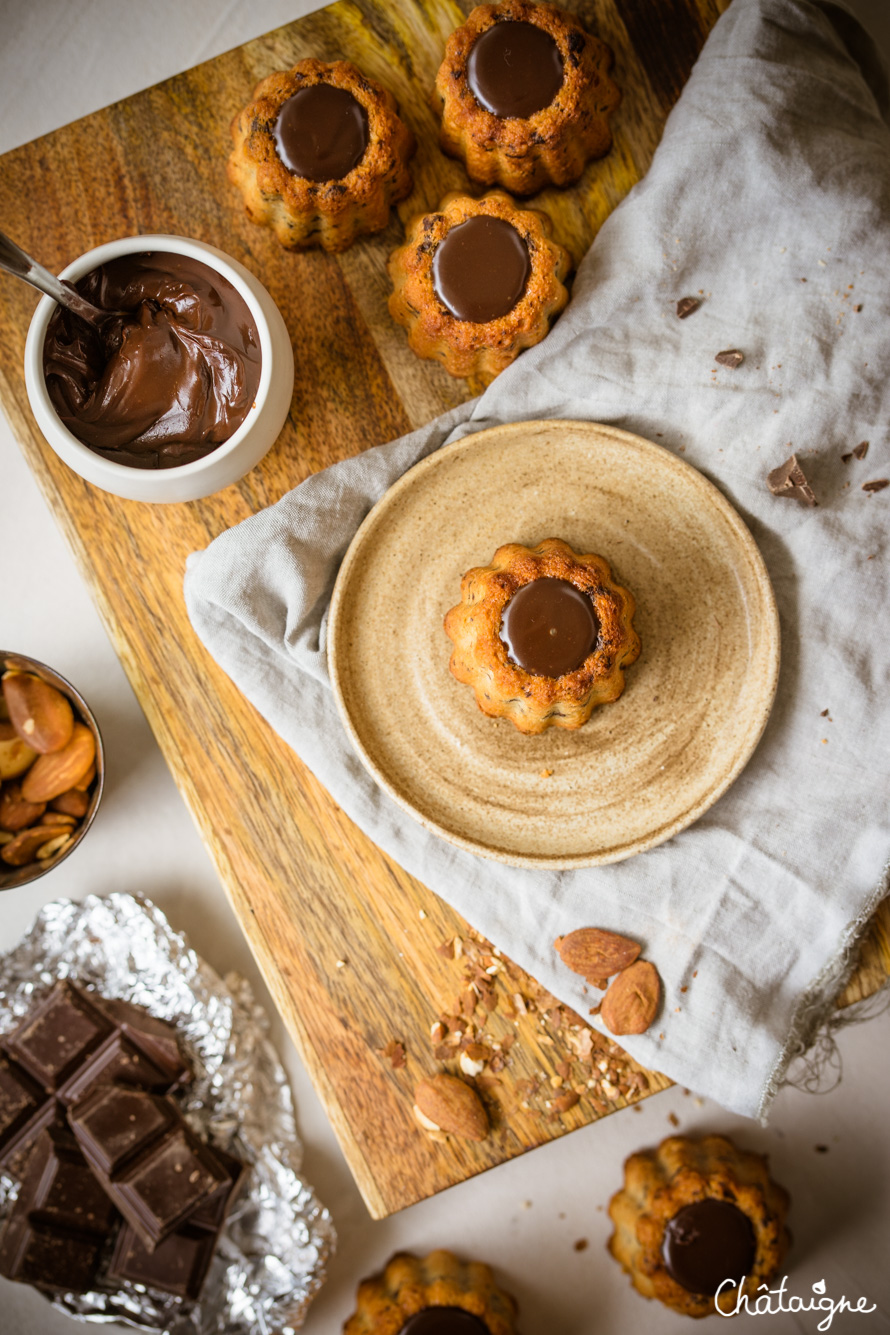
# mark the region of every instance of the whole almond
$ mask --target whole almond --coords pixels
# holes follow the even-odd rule
[[[97,772],[95,760],[83,777],[76,782],[72,787],[77,791],[86,792],[94,780]]]
[[[3,677],[2,688],[12,724],[21,738],[41,755],[60,751],[71,739],[74,723],[72,707],[66,697],[54,687],[33,674],[21,672],[8,672]]]
[[[0,798],[0,827],[8,831],[16,832],[35,824],[45,811],[45,803],[31,803],[24,800],[21,791],[21,782],[13,781],[4,785]]]
[[[61,813],[78,819],[84,816],[88,808],[90,799],[86,792],[78,788],[72,788],[52,800],[50,806],[54,812]]]
[[[22,793],[26,800],[48,802],[75,786],[92,765],[95,753],[95,740],[88,727],[78,722],[74,726],[71,738],[67,745],[57,752],[39,756],[22,781]]]
[[[22,740],[10,722],[1,721],[0,726],[0,781],[18,777],[30,767],[37,757],[37,752]]]
[[[38,824],[47,828],[62,830],[63,829],[69,830],[74,828],[77,823],[75,817],[56,811],[48,810],[39,819]]]
[[[661,988],[658,973],[649,961],[639,960],[618,974],[609,987],[602,1002],[600,1014],[605,1026],[616,1036],[642,1033],[647,1030],[657,1015],[661,997]]]
[[[423,1116],[444,1132],[477,1142],[485,1140],[489,1131],[489,1122],[485,1108],[475,1090],[461,1080],[448,1074],[442,1073],[420,1082],[415,1091],[415,1105]]]
[[[625,969],[635,961],[640,953],[640,946],[629,938],[599,928],[582,928],[556,939],[554,945],[562,960],[570,969],[581,975],[594,986],[600,986],[603,980]]]
[[[28,864],[35,860],[39,849],[46,845],[49,838],[54,837],[54,832],[46,827],[42,826],[20,831],[14,838],[0,849],[0,858],[10,866],[20,867]]]

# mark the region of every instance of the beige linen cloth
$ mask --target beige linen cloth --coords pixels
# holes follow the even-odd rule
[[[649,173],[607,221],[578,271],[571,303],[547,339],[502,374],[482,397],[415,433],[314,475],[277,504],[223,535],[189,561],[184,589],[193,626],[217,661],[370,837],[569,1005],[586,1014],[592,998],[553,955],[556,935],[594,924],[633,935],[660,971],[666,993],[662,1015],[647,1034],[623,1041],[635,1058],[740,1113],[763,1117],[792,1055],[810,1040],[851,968],[857,934],[885,891],[890,852],[887,570],[890,491],[865,492],[861,483],[890,475],[890,137],[886,81],[873,47],[853,19],[836,5],[799,0],[735,0],[714,30],[671,117]],[[781,612],[783,662],[774,713],[750,764],[728,793],[697,824],[658,848],[615,866],[557,873],[511,868],[474,857],[426,832],[377,788],[350,747],[331,697],[324,650],[324,615],[339,564],[363,516],[403,471],[446,441],[505,420],[582,417],[659,439],[713,479],[746,519],[769,568]],[[769,494],[764,475],[793,449],[801,455],[820,504],[813,510]],[[701,290],[709,296],[692,318],[676,319],[676,299]],[[713,375],[715,351],[744,349],[745,365]],[[866,460],[842,458],[864,439],[871,442]]]

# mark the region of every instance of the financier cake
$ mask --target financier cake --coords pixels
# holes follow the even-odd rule
[[[487,185],[498,184],[519,195],[532,194],[550,185],[567,186],[578,180],[587,162],[604,155],[613,143],[609,117],[620,101],[620,92],[609,76],[613,58],[610,47],[585,30],[575,16],[550,4],[534,4],[527,0],[504,0],[499,4],[483,4],[472,10],[465,24],[451,34],[435,84],[435,101],[441,115],[440,142],[445,152],[463,160],[471,180]]]
[[[355,1311],[343,1326],[343,1335],[516,1335],[516,1304],[514,1299],[496,1285],[490,1267],[480,1262],[464,1262],[446,1250],[437,1250],[422,1258],[399,1252],[388,1263],[382,1273],[363,1281],[359,1286]]]
[[[642,645],[633,625],[635,603],[632,594],[615,582],[605,558],[594,554],[578,555],[566,542],[552,537],[531,548],[514,543],[499,547],[488,567],[470,569],[461,580],[461,602],[446,613],[444,626],[454,646],[449,667],[456,679],[471,686],[480,710],[491,717],[509,719],[523,734],[538,734],[553,726],[576,730],[588,720],[595,706],[617,700],[625,686],[623,669],[637,660]]]
[[[415,149],[414,135],[399,119],[395,97],[349,62],[326,63],[307,58],[290,69],[270,74],[255,87],[252,101],[232,121],[233,150],[228,162],[228,177],[241,190],[250,219],[273,229],[282,245],[291,248],[321,247],[330,252],[344,251],[360,235],[380,231],[387,225],[391,205],[407,196],[413,184],[407,164]]]
[[[453,192],[444,198],[435,212],[417,216],[408,223],[406,241],[390,256],[389,271],[393,286],[388,306],[395,321],[407,329],[409,345],[419,358],[439,361],[453,377],[474,377],[488,384],[525,349],[541,341],[569,298],[564,282],[572,265],[568,251],[552,239],[550,218],[542,212],[518,207],[505,192],[493,191],[479,199]]]

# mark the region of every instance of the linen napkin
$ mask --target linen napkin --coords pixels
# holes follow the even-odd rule
[[[890,660],[885,584],[890,493],[861,487],[890,474],[890,153],[886,85],[874,47],[845,10],[807,0],[735,0],[714,29],[668,122],[650,170],[606,223],[578,271],[571,303],[544,343],[524,354],[480,397],[419,431],[313,476],[274,506],[221,536],[189,561],[184,589],[192,623],[211,654],[369,836],[567,1004],[585,1015],[593,999],[554,956],[553,938],[581,926],[604,926],[639,939],[664,980],[664,1011],[648,1033],[621,1041],[634,1058],[742,1114],[763,1117],[792,1055],[808,1044],[854,963],[856,937],[887,887]],[[773,716],[753,758],[729,792],[696,824],[667,843],[616,866],[561,872],[515,869],[472,856],[426,832],[379,790],[352,750],[335,709],[325,661],[324,616],[339,563],[362,517],[404,470],[447,441],[506,420],[579,417],[626,428],[675,449],[714,480],[747,521],[769,568],[781,614],[783,663]],[[764,478],[795,450],[820,500],[816,509],[770,494]],[[678,298],[702,293],[702,307],[682,322],[675,313]],[[738,347],[746,358],[736,370],[717,365],[715,352]],[[845,457],[863,440],[870,442],[866,459]]]

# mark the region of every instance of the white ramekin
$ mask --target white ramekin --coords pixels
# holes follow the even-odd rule
[[[228,440],[201,459],[169,469],[145,470],[114,463],[88,449],[62,424],[49,397],[43,371],[43,349],[48,324],[57,303],[45,296],[38,304],[30,326],[25,349],[25,379],[30,403],[39,427],[54,452],[79,475],[105,491],[127,499],[151,502],[181,502],[203,498],[239,480],[265,456],[283,427],[291,402],[294,374],[293,351],[285,323],[273,299],[259,280],[237,261],[206,243],[174,235],[145,235],[119,239],[93,249],[70,264],[59,277],[75,282],[98,266],[123,255],[146,252],[171,252],[202,261],[225,277],[243,297],[257,326],[262,359],[260,380],[255,402],[247,418]]]

